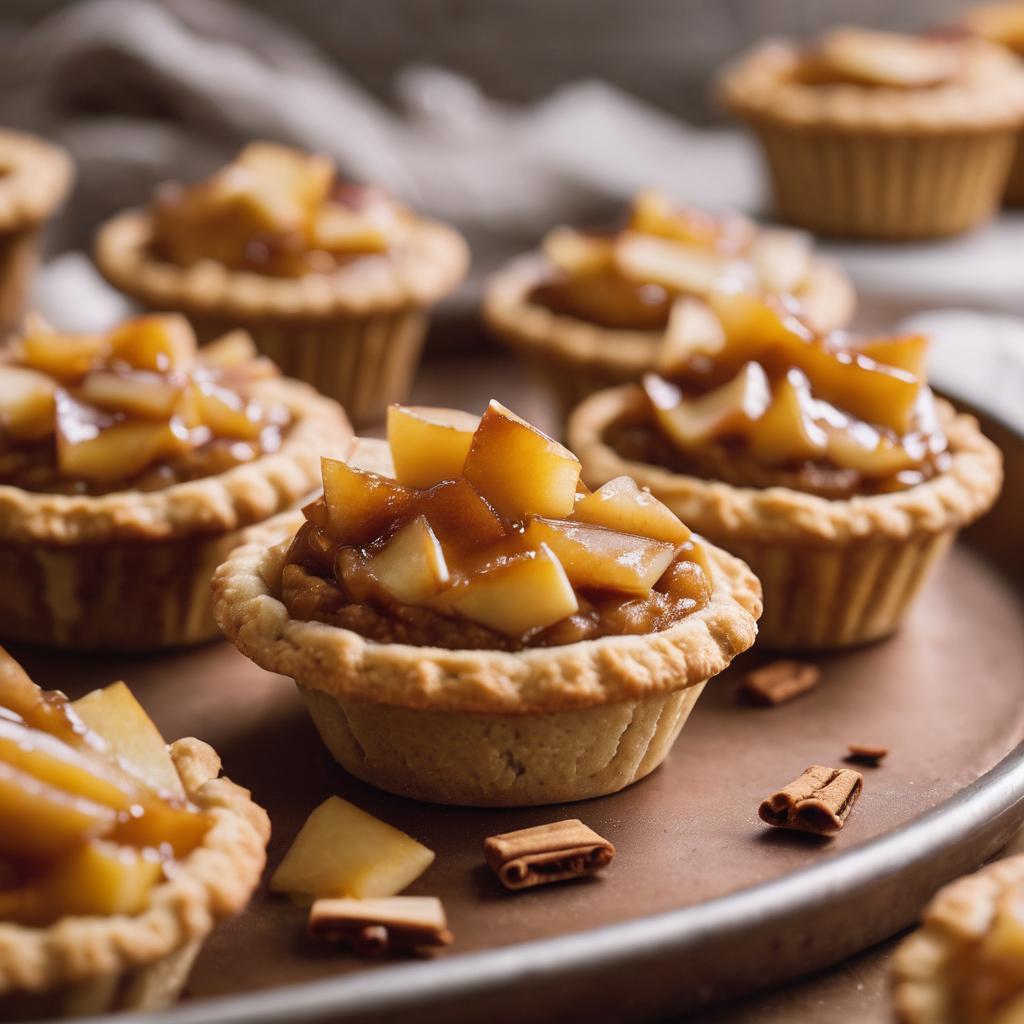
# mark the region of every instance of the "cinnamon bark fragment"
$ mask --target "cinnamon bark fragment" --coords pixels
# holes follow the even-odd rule
[[[822,766],[811,766],[797,779],[761,803],[758,813],[761,819],[772,826],[803,831],[823,836],[834,836],[842,829],[862,790],[864,776],[849,768],[839,769]]]
[[[328,898],[315,901],[310,910],[307,929],[311,935],[346,945],[359,955],[370,957],[383,955],[389,952],[407,952],[448,945],[454,940],[448,929],[443,904],[435,897],[400,897],[358,899],[350,898]]]
[[[847,760],[865,763],[875,766],[888,755],[889,749],[885,746],[874,744],[866,744],[850,743],[848,747]]]
[[[775,706],[793,699],[814,688],[820,680],[821,672],[817,665],[786,659],[770,663],[748,673],[742,682],[741,693],[744,698],[753,703],[763,706]]]
[[[614,845],[575,818],[488,837],[484,844],[485,860],[507,889],[516,890],[594,874],[608,865],[615,855]]]

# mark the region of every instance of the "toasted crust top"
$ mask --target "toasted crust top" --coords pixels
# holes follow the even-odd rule
[[[5,172],[0,177],[0,231],[7,232],[31,226],[49,217],[64,198],[73,180],[73,166],[69,157],[63,149],[28,134],[2,130],[0,134],[0,166]]]
[[[184,267],[157,258],[153,253],[153,221],[145,210],[128,210],[102,225],[96,237],[95,254],[98,267],[111,284],[152,308],[171,308],[201,314],[238,317],[242,322],[258,318],[303,319],[315,320],[395,311],[431,304],[453,290],[467,273],[469,259],[468,248],[462,236],[446,225],[424,219],[416,220],[407,239],[387,254],[359,258],[329,274],[312,273],[293,278],[277,278],[229,268],[209,259]]]
[[[286,404],[294,418],[279,450],[212,476],[175,484],[164,489],[148,492],[128,490],[95,496],[45,494],[0,484],[0,542],[64,545],[118,541],[164,541],[188,535],[226,532],[264,520],[286,508],[319,485],[321,454],[343,454],[353,432],[341,407],[300,382],[282,378],[267,384],[267,398]]]
[[[209,933],[217,922],[240,911],[247,903],[262,874],[271,826],[266,812],[252,801],[248,791],[219,776],[221,761],[213,749],[197,739],[187,738],[171,744],[171,755],[190,800],[212,817],[213,823],[199,847],[175,865],[174,875],[154,889],[149,908],[135,916],[67,917],[44,929],[0,923],[0,994],[15,991],[40,991],[134,968],[152,962]]]
[[[991,508],[1002,486],[1002,458],[999,449],[982,434],[974,417],[957,413],[947,401],[936,401],[952,457],[950,468],[923,483],[900,491],[833,500],[783,487],[743,488],[673,472],[669,469],[623,458],[606,442],[607,429],[617,422],[644,415],[648,401],[639,387],[629,385],[604,390],[589,397],[573,412],[568,425],[569,444],[582,461],[584,481],[594,487],[618,475],[629,475],[659,498],[695,530],[716,537],[784,543],[845,543],[871,538],[905,539],[919,530],[936,531],[964,526]]]

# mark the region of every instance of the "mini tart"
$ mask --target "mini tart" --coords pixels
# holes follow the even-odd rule
[[[1024,856],[1018,855],[995,862],[942,888],[924,910],[921,927],[901,943],[894,955],[892,966],[894,1003],[897,1020],[903,1024],[1018,1024],[1024,1017],[1024,976],[1021,971],[1021,945],[1024,940]]]
[[[783,487],[750,488],[676,473],[662,467],[623,458],[608,442],[609,432],[619,424],[645,422],[650,412],[647,399],[640,387],[626,386],[598,392],[578,407],[568,423],[569,444],[582,460],[584,481],[593,486],[623,473],[632,476],[703,536],[726,546],[751,565],[764,587],[765,614],[759,631],[764,644],[781,649],[818,649],[841,648],[878,639],[894,631],[929,572],[952,543],[958,531],[982,515],[994,503],[1002,484],[1002,460],[998,448],[982,435],[975,420],[942,401],[937,402],[951,457],[948,468],[925,482],[901,491],[833,500]]]
[[[154,219],[148,210],[128,210],[101,226],[94,245],[98,267],[111,284],[151,310],[178,310],[189,316],[202,342],[215,338],[240,326],[250,332],[261,352],[270,357],[286,375],[308,382],[342,403],[357,425],[378,420],[390,402],[404,400],[412,383],[428,321],[429,308],[459,285],[469,266],[468,247],[454,228],[423,218],[412,218],[402,242],[386,252],[363,255],[329,272],[310,272],[294,277],[278,277],[227,267],[208,258],[184,267],[156,255]]]
[[[612,329],[553,311],[531,300],[531,293],[550,271],[550,262],[540,253],[520,257],[498,272],[489,283],[484,300],[484,314],[491,330],[532,365],[556,394],[566,415],[586,396],[611,385],[636,381],[655,366],[664,341],[664,332]],[[807,318],[823,330],[845,326],[852,314],[855,301],[853,289],[846,275],[834,262],[815,257],[805,285],[799,297]]]
[[[218,922],[239,912],[249,900],[263,870],[270,825],[266,813],[251,800],[248,791],[219,776],[221,765],[215,750],[195,738],[174,741],[169,750],[189,800],[214,821],[199,847],[176,864],[173,877],[154,888],[148,909],[137,915],[106,918],[67,917],[44,929],[0,923],[0,1014],[5,1020],[98,1014],[120,1010],[149,1010],[163,1008],[177,999],[204,940]]]
[[[789,41],[765,41],[722,73],[720,87],[725,106],[750,126],[760,142],[772,179],[777,209],[785,221],[825,234],[886,239],[906,239],[955,235],[992,217],[1004,188],[1024,110],[1021,68],[1009,53],[980,39],[945,42],[959,53],[960,71],[941,82],[923,87],[845,82],[818,84],[799,80],[806,49]],[[880,48],[911,43],[905,37],[841,28],[833,34],[854,35],[870,60]]]
[[[4,130],[0,132],[0,335],[6,336],[19,327],[24,311],[29,284],[38,260],[38,238],[41,228],[65,198],[73,179],[73,167],[67,154],[61,149],[32,136]]]
[[[329,445],[344,450],[352,434],[340,407],[300,382],[283,379],[267,382],[265,395],[290,409],[293,420],[278,450],[213,476],[182,482],[157,491],[122,490],[95,496],[40,493],[0,484],[0,577],[19,583],[0,590],[0,634],[5,640],[85,650],[148,650],[201,642],[216,637],[208,586],[215,567],[245,538],[245,529],[292,506],[318,485],[320,453]]]

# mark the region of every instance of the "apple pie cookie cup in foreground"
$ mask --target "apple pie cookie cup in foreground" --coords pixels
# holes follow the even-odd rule
[[[593,487],[621,474],[629,474],[703,536],[742,557],[758,575],[764,591],[764,612],[759,631],[762,644],[780,649],[829,649],[846,647],[882,638],[895,630],[927,576],[955,539],[957,532],[989,510],[1002,483],[1002,460],[998,448],[982,435],[974,418],[957,412],[945,401],[937,401],[938,415],[948,443],[950,462],[942,472],[915,486],[899,491],[831,499],[781,486],[744,487],[676,472],[664,467],[624,457],[610,442],[618,427],[645,422],[650,408],[642,388],[626,386],[603,391],[586,400],[570,418],[569,443],[582,459],[584,480]]]
[[[0,337],[6,337],[20,326],[32,276],[36,267],[39,236],[42,227],[63,200],[72,182],[73,170],[70,159],[62,149],[32,136],[0,129],[0,268]]]
[[[251,800],[248,792],[220,775],[220,761],[214,750],[198,739],[186,738],[170,744],[170,755],[188,801],[213,821],[201,844],[176,865],[175,874],[154,888],[147,908],[138,914],[107,918],[66,916],[46,928],[0,922],[0,1016],[4,1019],[36,1019],[91,1015],[123,1010],[156,1010],[177,1000],[204,940],[218,922],[239,912],[248,902],[261,877],[270,827],[266,813]]]
[[[481,806],[525,806],[585,799],[615,792],[646,776],[664,760],[708,680],[753,643],[761,605],[758,581],[743,563],[720,549],[704,546],[714,575],[710,603],[659,634],[608,636],[567,645],[514,651],[458,650],[372,642],[356,632],[320,622],[294,620],[280,599],[280,577],[288,543],[303,520],[290,514],[262,528],[218,570],[214,583],[217,619],[228,638],[258,665],[295,679],[326,746],[348,772],[390,792],[438,803]]]

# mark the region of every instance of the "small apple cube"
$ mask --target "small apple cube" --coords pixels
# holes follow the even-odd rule
[[[385,253],[391,245],[394,228],[393,218],[381,215],[374,215],[366,211],[358,211],[337,203],[326,203],[314,213],[310,229],[310,243],[312,247],[335,253]]]
[[[472,485],[463,479],[443,481],[423,493],[418,500],[417,508],[421,510],[443,544],[456,550],[481,548],[497,542],[508,535],[508,530],[500,517]]]
[[[911,374],[921,380],[925,378],[927,368],[928,340],[924,335],[909,334],[892,337],[873,338],[860,341],[855,345],[855,351],[879,364],[899,369]]]
[[[768,378],[759,364],[751,362],[745,365],[731,382],[693,399],[685,398],[675,386],[652,374],[645,375],[643,386],[651,402],[657,423],[663,432],[679,447],[685,449],[722,437],[746,433],[752,423],[761,417],[770,405],[772,397]]]
[[[748,256],[756,271],[761,288],[767,292],[792,294],[807,280],[813,249],[808,235],[795,231],[763,229],[757,234],[750,248]]]
[[[575,613],[579,606],[573,587],[563,567],[549,547],[542,545],[537,550],[523,553],[482,572],[442,593],[437,601],[439,609],[453,612],[507,636],[517,638],[548,627]]]
[[[457,410],[391,405],[387,412],[387,435],[395,470],[395,478],[400,484],[418,488],[428,488],[442,481],[460,477],[476,430],[480,422],[479,417]]]
[[[713,251],[718,248],[725,234],[740,237],[739,227],[744,227],[743,236],[751,231],[752,227],[744,218],[734,217],[723,223],[713,215],[697,209],[675,206],[665,194],[655,189],[646,189],[637,195],[632,205],[629,226],[632,231],[668,239],[685,245]]]
[[[449,572],[441,546],[425,517],[421,515],[405,524],[385,546],[368,560],[366,568],[382,587],[398,601],[407,604],[420,604],[448,584]]]
[[[412,838],[338,797],[330,797],[309,816],[270,881],[271,891],[307,898],[336,897],[372,898],[392,896],[404,890],[430,866],[436,854]]]
[[[586,277],[605,273],[614,266],[614,243],[610,237],[583,233],[567,227],[559,227],[548,233],[543,242],[542,248],[544,256],[556,267],[572,277]]]
[[[631,232],[620,235],[615,244],[615,266],[624,277],[639,283],[660,285],[675,294],[707,295],[727,273],[734,269],[718,254],[649,235]]]
[[[753,455],[768,464],[810,460],[822,457],[826,452],[828,436],[822,426],[816,422],[809,382],[804,374],[797,370],[792,370],[776,385],[771,404],[749,430],[748,442]]]
[[[125,322],[113,331],[109,337],[113,358],[127,363],[135,369],[155,371],[161,373],[192,368],[196,358],[196,340],[194,332],[187,319],[181,314],[151,314]]]
[[[353,545],[365,543],[379,536],[409,508],[419,493],[379,474],[355,468],[340,460],[323,457],[321,464],[329,533],[342,544]]]
[[[109,751],[129,773],[156,792],[184,799],[182,783],[171,759],[167,744],[152,720],[124,682],[116,682],[106,687],[93,691],[70,705],[85,725],[105,742]]]
[[[184,389],[183,383],[149,371],[125,371],[95,370],[87,374],[75,391],[77,398],[90,405],[113,412],[122,412],[128,415],[160,420],[167,419],[174,414]]]
[[[109,354],[110,345],[106,338],[96,335],[64,335],[47,331],[29,332],[21,344],[21,361],[30,367],[61,381],[76,380]]]
[[[195,414],[200,422],[209,428],[218,437],[246,440],[257,440],[266,424],[263,408],[257,404],[248,402],[235,391],[222,387],[204,380],[193,387],[191,397]]]
[[[253,142],[245,146],[236,159],[235,163],[263,179],[271,186],[290,197],[309,213],[326,201],[335,177],[335,167],[330,158],[320,154],[309,154],[269,142]]]
[[[54,735],[74,747],[85,746],[82,726],[69,711],[69,704],[55,694],[46,692],[33,682],[18,662],[0,646],[0,706],[14,712],[28,725]]]
[[[691,532],[670,509],[648,491],[640,488],[629,476],[620,476],[609,481],[596,491],[585,495],[577,501],[572,519],[629,534],[635,534],[676,545],[682,544],[690,538]]]
[[[830,430],[827,443],[828,457],[837,465],[856,470],[867,477],[886,477],[918,466],[917,459],[900,443],[864,423],[853,425],[849,430]]]
[[[235,369],[240,368],[257,359],[257,351],[250,333],[243,329],[236,329],[205,345],[198,350],[197,358],[200,365],[213,369]]]
[[[657,355],[656,366],[658,372],[668,375],[684,372],[696,357],[713,356],[722,351],[726,342],[725,334],[719,320],[704,301],[690,297],[681,297],[673,303],[664,337]]]
[[[121,816],[107,835],[110,840],[138,848],[171,849],[177,858],[187,856],[201,843],[212,823],[210,816],[184,801],[156,795],[140,788],[137,797],[137,803],[143,813],[130,817]]]
[[[464,464],[463,475],[499,513],[516,522],[532,514],[559,518],[568,516],[572,511],[581,468],[579,462],[571,452],[492,399],[480,422]]]
[[[0,366],[0,434],[19,441],[29,441],[45,438],[53,434],[55,427],[55,403],[56,385],[50,377],[30,369],[11,366]]]
[[[536,549],[546,544],[554,553],[574,588],[611,590],[638,595],[647,594],[674,559],[675,544],[582,523],[533,517],[527,525],[524,536],[525,542]]]

